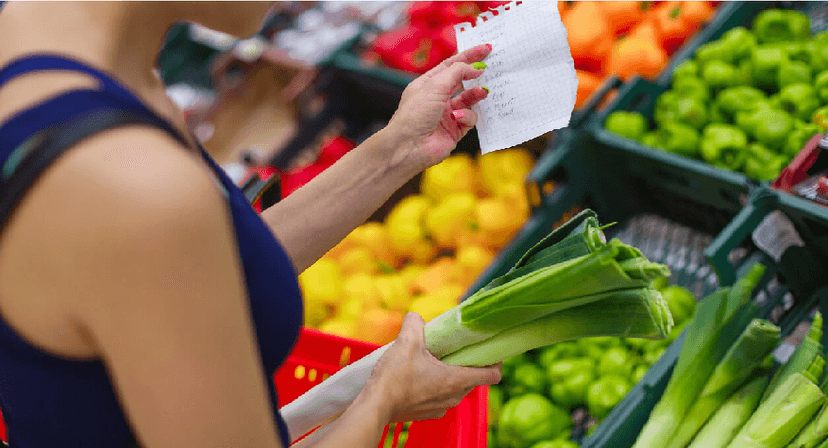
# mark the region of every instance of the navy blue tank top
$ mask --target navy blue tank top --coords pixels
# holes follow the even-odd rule
[[[95,360],[71,360],[43,351],[23,339],[0,315],[0,409],[8,429],[10,445],[15,448],[49,448],[58,446],[125,447],[134,443],[134,438],[102,362]],[[137,97],[108,75],[88,65],[58,55],[35,55],[16,60],[0,70],[0,88],[14,77],[35,71],[60,70],[86,73],[97,79],[100,88],[70,91],[48,99],[28,109],[17,112],[0,127],[0,201],[14,205],[59,152],[47,160],[37,161],[39,151],[31,151],[45,138],[37,138],[45,130],[81,119],[86,123],[97,117],[125,117],[96,126],[104,129],[126,124],[140,123],[162,129],[186,145],[186,141],[172,126],[142,103]],[[223,189],[231,212],[249,298],[249,304],[271,400],[284,447],[290,445],[287,428],[278,411],[273,375],[289,354],[296,340],[303,321],[302,299],[295,271],[287,255],[267,226],[249,204],[243,193],[200,147],[204,159]],[[65,140],[65,151],[84,136],[78,138]],[[8,216],[0,216],[1,226]],[[60,141],[59,135],[49,141]],[[33,174],[31,166],[39,166]],[[68,133],[75,132],[70,125]]]

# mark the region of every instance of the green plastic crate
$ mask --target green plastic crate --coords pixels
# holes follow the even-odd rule
[[[760,262],[768,268],[754,295],[754,301],[762,306],[760,317],[769,319],[779,325],[784,335],[790,335],[800,323],[811,319],[815,307],[819,306],[824,314],[828,311],[828,241],[828,209],[796,197],[765,188],[761,188],[753,192],[748,203],[714,240],[704,253],[719,276],[721,285],[732,285],[753,263]],[[667,385],[683,341],[683,334],[668,349],[659,361],[649,370],[647,375],[613,411],[591,437],[584,441],[583,448],[628,448],[632,446]],[[807,246],[803,251],[777,261],[757,248],[752,242],[750,236],[768,214],[777,210],[786,214]],[[736,260],[731,256],[736,248],[747,248],[748,253]],[[823,337],[823,343],[828,342],[828,337]]]

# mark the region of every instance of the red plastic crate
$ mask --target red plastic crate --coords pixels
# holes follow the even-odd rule
[[[275,374],[275,382],[278,394],[280,408],[293,400],[343,367],[367,355],[380,346],[331,335],[308,328],[303,328],[291,354],[284,364]],[[455,407],[451,409],[441,419],[413,422],[410,427],[405,447],[410,448],[438,447],[483,448],[487,447],[487,433],[488,387],[482,386],[476,388]],[[394,437],[392,447],[396,448],[403,425],[397,424],[392,427],[386,427],[379,445],[381,448],[389,431],[393,431]]]

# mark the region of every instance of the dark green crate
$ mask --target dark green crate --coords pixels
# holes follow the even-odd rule
[[[759,262],[768,267],[753,299],[763,307],[759,317],[770,319],[779,325],[784,335],[790,335],[800,323],[811,319],[815,307],[819,306],[824,314],[828,311],[828,253],[828,208],[790,195],[762,188],[752,193],[748,203],[714,240],[704,253],[718,274],[722,285],[732,285],[752,264]],[[679,353],[682,342],[680,337],[668,349],[657,364],[652,367],[646,376],[613,411],[591,437],[584,441],[584,448],[628,448],[632,446],[665,389]],[[767,215],[774,210],[782,211],[793,223],[809,250],[794,257],[784,258],[779,263],[757,249],[749,240],[752,233]],[[733,249],[748,247],[749,253],[735,261],[732,256]],[[812,280],[803,284],[793,284],[791,272],[798,272],[800,277]],[[823,336],[823,343],[828,342],[828,336]]]

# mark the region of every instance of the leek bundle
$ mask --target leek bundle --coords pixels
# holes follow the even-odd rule
[[[689,448],[725,448],[736,435],[758,407],[761,398],[771,379],[766,374],[757,377],[745,385],[728,399],[715,413],[695,436]]]
[[[793,440],[804,426],[810,421],[823,405],[826,399],[825,395],[813,381],[815,370],[821,375],[822,367],[814,367],[820,363],[815,357],[810,366],[801,372],[796,372],[786,376],[759,407],[728,446],[728,448],[784,448]]]
[[[457,306],[428,322],[424,329],[426,347],[436,358],[453,365],[476,366],[491,365],[526,351],[568,340],[597,336],[613,336],[661,339],[668,335],[673,323],[666,301],[650,285],[654,280],[670,275],[668,267],[648,261],[639,250],[615,240],[607,242],[594,212],[587,209],[557,229],[527,252],[508,273],[494,280]],[[391,343],[341,370],[281,409],[293,441],[319,425],[328,423],[346,409],[368,379],[375,364]]]
[[[752,293],[764,273],[765,267],[757,263],[731,288],[722,288],[701,301],[696,308],[694,315],[687,327],[685,341],[680,351],[676,365],[663,395],[654,408],[635,444],[634,448],[650,448],[664,445],[666,441],[672,440],[688,412],[703,390],[719,362],[723,359],[734,342],[758,313],[758,307],[751,301]]]
[[[747,328],[730,348],[722,360],[715,368],[699,396],[692,405],[682,421],[668,446],[672,448],[683,448],[688,444],[707,421],[737,389],[759,369],[764,360],[774,349],[780,341],[781,329],[766,320],[754,319]]]

